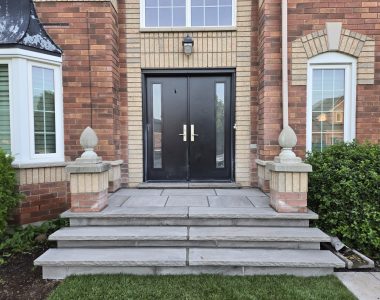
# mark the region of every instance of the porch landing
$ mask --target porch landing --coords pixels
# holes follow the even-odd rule
[[[34,262],[43,267],[43,277],[51,279],[60,279],[73,274],[119,273],[134,274],[199,274],[204,273],[232,275],[273,274],[290,274],[308,276],[330,274],[334,268],[345,266],[342,262],[330,252],[320,250],[320,242],[329,241],[329,237],[318,229],[308,227],[310,220],[319,217],[314,213],[287,213],[279,214],[269,207],[269,197],[257,189],[123,189],[110,196],[109,206],[101,212],[85,213],[65,212],[62,216],[70,219],[70,227],[61,229],[50,236],[50,240],[57,241],[58,248],[49,250]]]

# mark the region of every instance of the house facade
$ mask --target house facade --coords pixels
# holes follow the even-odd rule
[[[145,182],[233,182],[243,187],[261,187],[264,191],[269,189],[264,166],[281,152],[278,139],[283,127],[283,101],[281,0],[112,0],[108,1],[34,0],[36,11],[43,27],[57,46],[57,50],[35,51],[35,44],[9,48],[9,43],[3,43],[0,49],[1,119],[0,146],[14,156],[20,188],[27,195],[17,214],[17,223],[28,223],[53,218],[69,207],[70,193],[65,165],[80,156],[83,150],[79,142],[81,133],[88,125],[95,130],[99,139],[97,154],[112,165],[109,175],[110,192],[122,187],[136,187]],[[376,1],[289,1],[287,15],[288,76],[288,112],[289,124],[297,134],[298,142],[294,150],[298,157],[304,157],[307,151],[318,150],[338,142],[355,140],[379,143],[380,137],[380,20],[380,3]]]

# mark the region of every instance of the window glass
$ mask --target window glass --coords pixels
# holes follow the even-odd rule
[[[56,139],[55,116],[55,99],[54,76],[54,70],[35,66],[32,69],[33,104],[34,112],[34,128],[35,150],[35,154],[47,154],[56,153]]]
[[[1,148],[8,153],[12,152],[11,151],[11,144],[10,123],[10,112],[9,89],[9,80],[8,65],[4,64],[0,66],[0,148]]]
[[[232,0],[189,0],[189,14],[190,20],[188,20],[189,26],[211,26],[215,27],[220,26],[232,26],[232,16],[233,12],[232,7]],[[145,0],[145,27],[183,27],[187,26],[186,18],[186,13],[187,9],[186,4],[186,0]]]
[[[161,84],[152,84],[153,104],[153,159],[153,168],[162,168],[162,100]]]
[[[191,25],[194,26],[232,26],[232,0],[191,0],[191,16],[192,14]]]
[[[145,27],[177,27],[186,26],[186,0],[145,0]]]
[[[322,151],[327,146],[344,141],[344,117],[345,85],[345,69],[313,69],[312,94],[312,150],[318,150]]]

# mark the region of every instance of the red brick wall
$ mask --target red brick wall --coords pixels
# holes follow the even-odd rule
[[[63,82],[64,104],[65,142],[65,155],[72,160],[78,157],[83,152],[78,139],[86,126],[92,126],[97,133],[99,138],[98,154],[106,160],[120,159],[119,86],[120,80],[119,69],[118,18],[117,13],[111,3],[107,2],[37,2],[36,6],[39,17],[45,28],[54,40],[63,50]]]
[[[369,140],[373,142],[380,143],[380,2],[376,0],[354,1],[341,0],[329,1],[313,1],[309,0],[303,1],[289,0],[289,42],[314,31],[324,29],[326,21],[342,22],[344,28],[370,36],[374,38],[376,43],[375,80],[375,85],[357,85],[356,138],[360,141]],[[304,154],[306,139],[306,87],[302,86],[300,87],[290,86],[290,100],[289,104],[290,122],[292,126],[295,130],[299,139],[298,154]]]
[[[60,213],[62,213],[70,207],[70,198],[68,182],[65,181],[59,182],[36,184],[29,184],[20,186],[19,189],[25,196],[25,198],[22,202],[19,208],[16,209],[13,220],[16,224],[26,224],[58,218]]]
[[[278,138],[282,128],[281,85],[281,0],[267,0],[259,7],[258,14],[259,27],[258,46],[258,76],[259,80],[258,99],[258,120],[257,124],[258,132],[258,155],[261,160],[271,160],[279,153]]]
[[[356,136],[359,141],[369,140],[373,142],[380,142],[380,2],[376,0],[358,1],[349,1],[345,0],[327,1],[305,0],[301,1],[289,0],[289,8],[288,12],[289,24],[288,28],[289,34],[288,42],[289,52],[289,70],[291,66],[291,41],[315,31],[324,29],[326,21],[342,22],[344,28],[373,37],[376,43],[375,85],[357,85],[357,103]],[[257,123],[258,133],[258,155],[261,160],[272,160],[280,151],[277,140],[282,127],[281,88],[281,0],[265,0],[259,10],[259,27],[258,48],[259,82],[258,119]],[[290,124],[297,134],[298,142],[296,153],[301,156],[305,155],[306,135],[306,86],[289,86],[289,120]]]

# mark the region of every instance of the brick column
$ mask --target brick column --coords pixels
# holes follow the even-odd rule
[[[269,162],[266,167],[270,174],[270,204],[277,212],[284,213],[305,213],[308,211],[307,204],[308,180],[308,173],[312,172],[312,166],[304,163],[287,163]]]
[[[102,162],[101,158],[97,156],[94,150],[98,143],[98,139],[95,132],[92,128],[88,127],[82,132],[80,139],[80,143],[85,151],[75,162],[66,167],[66,171],[70,176],[71,206],[71,210],[74,212],[95,212],[100,211],[108,205],[108,189],[110,164]]]

